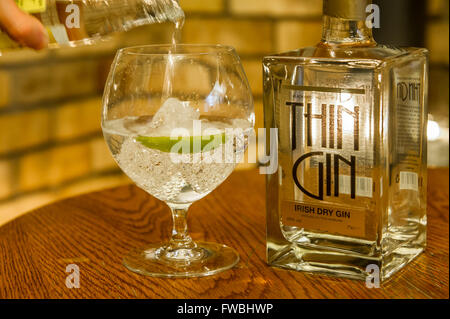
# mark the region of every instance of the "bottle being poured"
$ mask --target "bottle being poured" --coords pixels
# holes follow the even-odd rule
[[[37,18],[44,26],[48,34],[49,42],[49,47],[67,46],[76,46],[82,44],[90,44],[99,39],[115,32],[126,31],[138,26],[169,21],[179,26],[184,20],[184,13],[177,0],[14,0],[20,9]],[[0,32],[0,50],[21,47],[20,39],[12,39],[4,32]]]

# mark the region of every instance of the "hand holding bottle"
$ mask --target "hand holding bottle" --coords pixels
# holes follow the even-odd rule
[[[127,31],[135,27],[155,23],[170,21],[177,24],[184,20],[184,13],[177,0],[46,0],[0,0],[0,49],[7,50],[17,48],[17,43],[36,49],[41,49],[48,46],[52,48],[69,44],[73,46],[92,43],[115,32]]]
[[[19,9],[14,0],[0,0],[0,28],[7,32],[9,36],[22,45],[37,49],[42,49],[48,46],[48,35],[43,25],[34,17],[26,13]]]

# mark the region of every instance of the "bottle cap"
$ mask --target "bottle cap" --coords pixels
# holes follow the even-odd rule
[[[373,1],[369,0],[323,0],[323,14],[333,17],[338,18],[349,20],[365,20],[366,16],[366,7]]]

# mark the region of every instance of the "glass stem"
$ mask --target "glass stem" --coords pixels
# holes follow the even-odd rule
[[[195,248],[196,244],[192,240],[188,233],[187,218],[187,214],[190,203],[185,205],[169,205],[170,209],[171,209],[173,222],[172,236],[169,243],[169,249],[188,249]]]

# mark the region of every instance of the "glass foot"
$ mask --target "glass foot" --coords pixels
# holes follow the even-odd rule
[[[196,242],[192,248],[186,248],[170,249],[168,245],[153,244],[140,248],[132,250],[123,260],[123,264],[130,270],[137,273],[150,276],[161,277],[176,277],[180,278],[209,276],[231,268],[237,264],[239,260],[239,254],[233,249],[221,244],[205,242]]]

